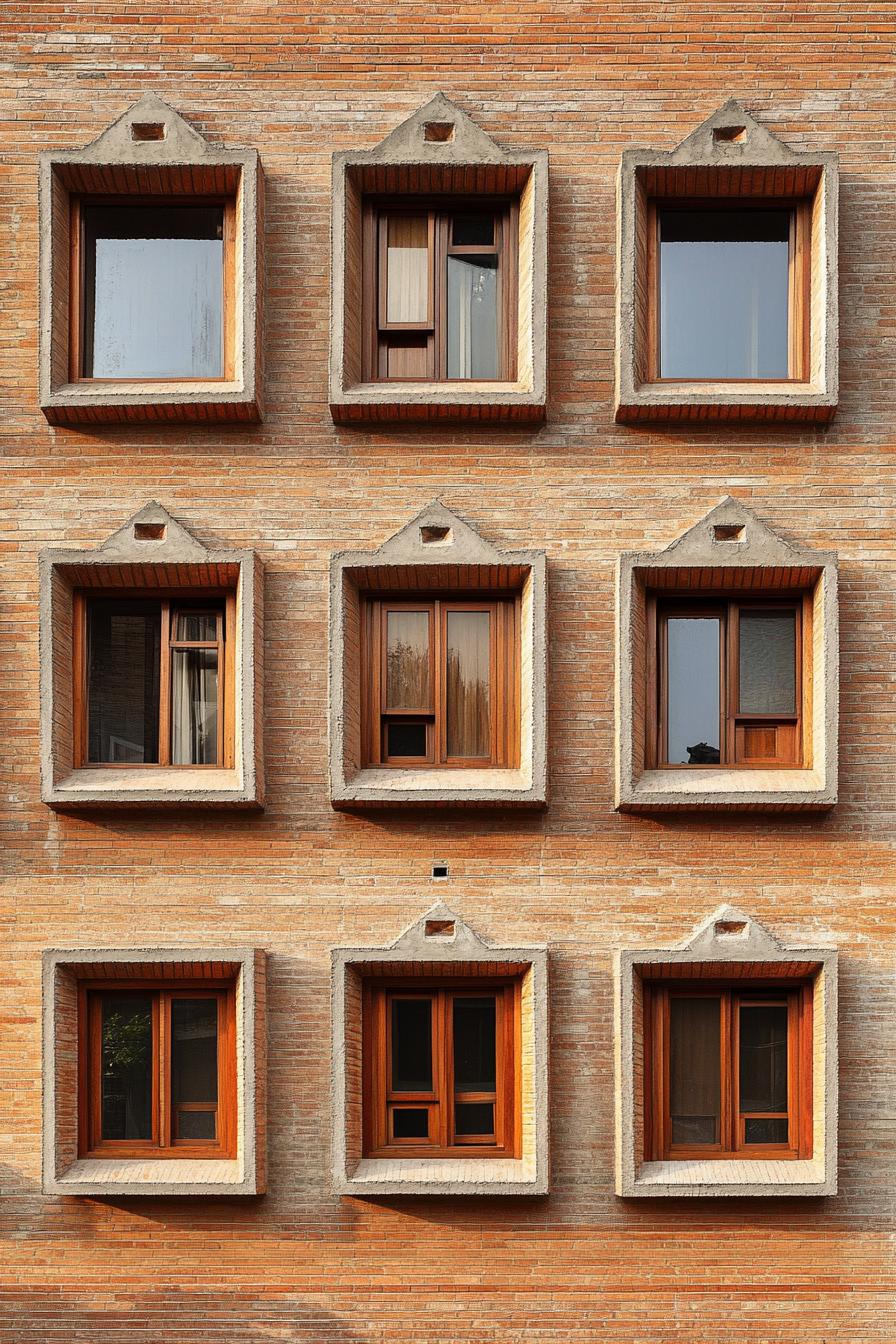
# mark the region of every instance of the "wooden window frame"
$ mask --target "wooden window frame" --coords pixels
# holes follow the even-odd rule
[[[810,592],[775,591],[764,594],[733,595],[729,590],[702,594],[698,599],[683,591],[648,591],[646,607],[647,669],[646,702],[646,766],[651,769],[689,770],[700,769],[807,769],[811,763],[812,681],[812,596]],[[717,617],[720,622],[720,761],[716,764],[669,763],[668,759],[667,718],[667,622],[670,617]],[[739,632],[741,611],[793,610],[796,624],[795,712],[790,714],[741,714],[739,707]],[[744,728],[776,728],[790,726],[790,738],[777,755],[747,756]]]
[[[502,596],[471,594],[427,595],[418,599],[401,594],[394,599],[381,593],[362,597],[360,656],[362,741],[365,766],[411,769],[470,769],[515,768],[519,765],[521,709],[520,681],[521,643],[521,595]],[[459,611],[487,611],[490,615],[490,753],[488,757],[449,757],[447,753],[447,688],[444,667],[447,614]],[[430,668],[431,706],[410,710],[386,709],[386,618],[389,611],[427,611],[430,615]],[[427,758],[386,756],[385,724],[396,719],[427,723]]]
[[[813,988],[811,982],[776,979],[741,980],[647,981],[643,985],[644,1117],[644,1155],[646,1161],[710,1160],[791,1160],[811,1158],[813,1149]],[[669,1047],[672,997],[690,998],[711,997],[721,1000],[721,1097],[720,1140],[718,1144],[673,1145],[671,1138]],[[758,1005],[788,1003],[788,1140],[786,1144],[746,1144],[743,1139],[745,1118],[766,1118],[757,1112],[741,1113],[738,1103],[739,1073],[739,1007],[744,1003]],[[784,1118],[783,1111],[771,1118]]]
[[[363,1145],[365,1157],[418,1158],[472,1157],[515,1158],[521,1155],[521,979],[467,977],[409,977],[365,979],[362,997],[362,1088]],[[451,1011],[455,997],[480,997],[494,993],[496,997],[496,1087],[494,1093],[457,1093],[453,1087]],[[394,997],[429,998],[433,1003],[433,1090],[428,1093],[399,1093],[390,1091],[391,1035],[389,1028],[389,1007]],[[482,1136],[454,1136],[454,1104],[463,1103],[489,1102],[495,1105],[495,1137],[493,1143]],[[390,1114],[395,1108],[428,1109],[431,1142],[390,1138]]]
[[[73,194],[69,202],[69,381],[73,384],[101,385],[121,383],[156,385],[181,384],[221,384],[233,381],[236,375],[236,195],[167,196],[128,194],[111,195]],[[84,206],[113,206],[173,208],[179,205],[223,208],[222,374],[214,377],[94,377],[83,374],[85,340],[84,327],[87,306],[85,297],[86,259]]]
[[[811,227],[813,200],[809,197],[673,197],[649,197],[647,204],[647,325],[646,378],[647,383],[678,385],[685,384],[807,384],[811,375]],[[749,377],[742,378],[664,377],[660,375],[660,214],[665,209],[700,210],[739,209],[789,210],[791,214],[788,277],[788,376],[784,378]]]
[[[515,197],[368,197],[364,199],[362,210],[362,376],[364,381],[393,383],[502,384],[515,382],[517,375],[519,260],[519,200]],[[493,379],[447,377],[447,257],[491,255],[497,256],[499,376]],[[386,322],[386,222],[391,216],[424,217],[428,219],[429,250],[429,320],[425,323],[390,323]],[[426,352],[428,371],[423,377],[387,374],[389,342],[383,337],[427,333]],[[495,215],[495,228],[492,245],[453,245],[450,236],[452,218],[478,212]]]
[[[195,979],[142,979],[83,980],[78,983],[78,1157],[153,1159],[223,1159],[237,1156],[236,983]],[[153,996],[153,1031],[152,1138],[149,1142],[103,1139],[101,1132],[101,996],[105,994],[128,995]],[[192,1103],[176,1108],[185,1110],[216,1109],[218,1137],[214,1140],[182,1140],[175,1138],[169,1074],[170,1058],[171,999],[216,998],[218,1003],[218,1097],[216,1105]]]
[[[206,770],[232,769],[234,765],[235,741],[235,692],[236,594],[234,590],[216,589],[90,589],[75,589],[73,596],[73,753],[75,769]],[[158,601],[160,605],[159,762],[94,762],[89,760],[88,633],[88,603],[95,599],[113,599],[123,601]],[[171,763],[171,649],[216,648],[218,656],[218,738],[216,762],[191,765]],[[217,618],[218,638],[214,641],[187,641],[173,638],[176,614],[185,610],[192,614],[214,614]]]

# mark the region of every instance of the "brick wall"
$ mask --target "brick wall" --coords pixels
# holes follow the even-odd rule
[[[608,3],[281,5],[227,0],[218,5],[7,6],[0,100],[4,120],[3,247],[0,727],[4,969],[0,1075],[3,1261],[0,1340],[177,1344],[360,1341],[454,1344],[605,1340],[695,1344],[890,1344],[895,1335],[892,1230],[894,1194],[894,729],[893,350],[896,307],[892,55],[896,21],[889,0],[651,5]],[[259,148],[267,176],[266,420],[258,426],[50,429],[37,409],[37,151],[86,144],[145,91],[156,90],[212,140]],[[832,427],[629,429],[612,423],[615,174],[622,149],[635,143],[671,147],[731,94],[794,147],[841,152],[841,406]],[[375,144],[439,86],[502,145],[551,150],[549,420],[540,428],[334,428],[326,406],[330,153]],[[619,550],[664,546],[729,492],[745,500],[782,536],[841,554],[841,803],[830,815],[641,818],[613,813],[613,564]],[[155,497],[208,544],[256,547],[265,564],[266,812],[59,816],[38,801],[37,551],[45,545],[93,545]],[[337,814],[328,805],[326,753],[327,564],[333,550],[375,547],[437,494],[501,547],[544,546],[549,556],[551,808],[544,814]],[[612,948],[676,940],[723,900],[745,908],[787,941],[828,933],[841,949],[841,1194],[831,1201],[622,1202],[613,1195]],[[487,939],[550,944],[553,1191],[547,1200],[341,1200],[329,1193],[329,947],[392,939],[439,895]],[[256,944],[269,950],[268,1195],[254,1200],[73,1200],[40,1195],[40,952],[44,947],[151,942]],[[449,884],[430,881],[433,860],[451,864]]]

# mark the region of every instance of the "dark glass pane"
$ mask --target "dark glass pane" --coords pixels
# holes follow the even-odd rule
[[[427,754],[426,727],[425,723],[389,722],[386,726],[386,756],[391,757],[425,758]]]
[[[449,757],[489,758],[491,750],[489,704],[490,642],[490,612],[448,611],[446,619],[446,661],[447,753]]]
[[[100,378],[222,377],[223,370],[223,206],[143,206],[111,205],[84,208],[85,288],[84,374]]]
[[[786,1006],[742,1006],[740,1010],[740,1055],[739,1078],[741,1113],[756,1112],[781,1112],[787,1110],[787,1027],[788,1011]]]
[[[497,256],[449,256],[447,260],[448,303],[447,308],[447,374],[450,379],[495,379],[499,376],[498,352]]]
[[[218,1095],[218,1054],[217,999],[172,999],[171,1008],[171,1094],[174,1107],[186,1102],[216,1102]]]
[[[666,378],[786,378],[788,374],[790,212],[786,210],[665,210],[660,213],[660,375]]]
[[[487,1103],[458,1103],[455,1107],[455,1136],[460,1137],[477,1135],[494,1136],[494,1103]]]
[[[789,1136],[789,1127],[787,1118],[746,1118],[744,1122],[745,1128],[745,1144],[787,1144]]]
[[[485,246],[490,247],[494,245],[495,225],[495,217],[491,214],[455,216],[452,220],[452,245],[460,247],[471,246]]]
[[[496,1002],[494,996],[472,998],[456,997],[453,1002],[454,1082],[455,1092],[492,1092],[496,1085]]]
[[[218,653],[212,649],[176,649],[171,650],[171,764],[216,764],[218,757]]]
[[[715,617],[674,617],[667,620],[667,750],[669,763],[713,765],[720,762],[720,620]]]
[[[687,998],[675,997],[670,1000],[670,1104],[673,1144],[719,1143],[721,1104],[721,1080],[720,999],[711,997]]]
[[[739,708],[742,713],[771,714],[792,714],[796,708],[796,619],[794,611],[743,611],[739,615]]]
[[[101,1123],[103,1140],[152,1140],[152,1001],[150,997],[126,995],[103,995],[101,1007]]]
[[[152,601],[123,602],[96,598],[89,603],[87,615],[88,713],[88,760],[92,762],[158,763],[159,684],[160,666],[160,603]]]
[[[177,1138],[181,1140],[215,1140],[217,1135],[217,1119],[215,1111],[177,1111]]]
[[[396,1092],[432,1092],[432,1001],[428,999],[408,999],[396,998],[391,1001],[392,1074],[391,1089]]]
[[[424,1140],[428,1138],[428,1110],[424,1108],[413,1108],[401,1109],[395,1108],[392,1113],[393,1121],[393,1136],[397,1139],[419,1138]]]
[[[432,709],[432,700],[430,669],[430,646],[429,641],[430,617],[427,611],[391,611],[387,613],[386,666],[386,709]]]
[[[386,220],[387,236],[387,259],[386,298],[387,322],[391,324],[424,323],[429,319],[429,229],[427,216],[415,217],[391,217]]]
[[[177,613],[175,624],[174,639],[193,642],[202,641],[217,641],[217,616],[213,613],[197,613],[181,611]]]

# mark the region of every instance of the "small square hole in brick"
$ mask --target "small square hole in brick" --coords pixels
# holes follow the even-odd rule
[[[746,936],[748,929],[746,921],[726,920],[716,922],[714,928],[714,933],[717,938],[737,938]]]
[[[447,526],[425,525],[420,528],[421,540],[423,544],[447,544],[451,542],[451,528]]]
[[[733,543],[744,542],[746,538],[745,528],[744,524],[716,524],[713,528],[713,540],[718,543]]]
[[[131,126],[131,139],[138,142],[160,141],[166,138],[166,123],[156,122],[133,122]]]
[[[436,938],[453,938],[455,933],[455,923],[453,920],[441,919],[426,920],[425,927],[425,936]]]
[[[713,128],[713,140],[718,143],[731,143],[742,144],[746,142],[747,138],[747,131],[745,126],[741,125],[732,125]]]
[[[432,879],[447,879],[449,876],[449,868],[447,864],[432,864]]]
[[[166,524],[159,522],[134,523],[133,533],[135,540],[146,541],[164,541],[166,534]]]
[[[443,143],[453,141],[455,134],[455,124],[451,122],[426,122],[423,128],[425,141]]]

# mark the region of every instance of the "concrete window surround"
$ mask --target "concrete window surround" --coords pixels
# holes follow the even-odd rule
[[[829,1196],[837,1193],[837,1106],[838,1102],[837,991],[837,953],[834,948],[781,943],[756,921],[736,908],[724,904],[682,941],[667,948],[617,951],[615,955],[616,1194],[623,1197]],[[662,974],[664,982],[670,977],[725,976],[727,968],[755,967],[756,976],[775,976],[810,981],[813,986],[813,1155],[811,1159],[761,1160],[644,1161],[643,991],[643,981]]]
[[[724,419],[826,422],[834,416],[838,400],[838,156],[833,152],[796,152],[761,125],[734,99],[721,106],[673,150],[629,149],[622,154],[617,185],[616,420],[625,422]],[[647,381],[647,203],[652,197],[718,198],[720,204],[736,203],[739,197],[811,199],[811,243],[809,379],[804,383]]]
[[[548,152],[504,150],[440,92],[372,150],[342,151],[333,156],[332,207],[332,275],[330,335],[330,407],[334,421],[351,424],[375,421],[414,420],[539,421],[544,418],[546,402],[546,363]],[[364,195],[373,193],[406,196],[411,204],[416,195],[510,195],[519,197],[518,318],[517,379],[513,382],[363,382],[361,374],[361,211]]]
[[[260,418],[262,382],[263,177],[257,150],[227,149],[210,143],[155,94],[146,94],[86,148],[54,151],[40,155],[39,231],[40,237],[40,405],[50,424],[70,425],[138,421],[252,421]],[[142,194],[184,199],[204,195],[233,197],[236,207],[233,379],[217,381],[171,380],[71,381],[69,364],[70,198],[73,194],[110,195],[127,197]]]
[[[331,803],[335,808],[434,806],[544,806],[547,799],[547,741],[546,562],[543,550],[498,550],[451,510],[436,500],[375,551],[345,551],[332,557],[330,574],[329,731]],[[520,708],[520,766],[514,769],[362,767],[360,692],[360,604],[362,592],[417,594],[445,588],[459,592],[497,589],[521,593]]]
[[[259,557],[249,549],[208,549],[160,505],[152,501],[95,549],[46,549],[40,554],[40,685],[41,797],[46,804],[58,809],[149,807],[261,807],[264,801],[263,742],[263,574]],[[178,767],[74,768],[73,730],[73,594],[75,590],[122,588],[143,590],[150,598],[158,588],[228,587],[236,593],[236,623],[234,657],[234,765],[232,769]]]
[[[548,1091],[547,951],[544,946],[501,946],[485,942],[443,903],[437,903],[392,943],[383,947],[345,947],[332,950],[333,1077],[332,1088],[334,1142],[333,1183],[338,1194],[361,1196],[406,1195],[545,1195],[549,1189]],[[522,1157],[508,1158],[369,1159],[362,1156],[362,1066],[361,993],[364,977],[387,974],[392,965],[398,974],[476,977],[499,973],[522,976],[521,1061]]]
[[[819,809],[833,806],[837,800],[839,646],[836,555],[786,543],[741,502],[728,497],[664,550],[622,553],[617,562],[616,707],[616,809],[644,811],[671,809]],[[802,768],[692,767],[645,769],[647,717],[656,710],[647,704],[646,594],[650,591],[685,592],[689,599],[700,597],[700,589],[729,589],[734,593],[768,592],[787,587],[806,589],[812,594],[812,661],[811,706],[804,728],[809,764]]]
[[[44,1194],[118,1197],[145,1196],[258,1195],[266,1190],[266,957],[260,949],[220,947],[111,949],[94,947],[46,951],[43,955],[43,1190]],[[124,986],[133,978],[176,979],[194,976],[236,982],[237,1117],[237,1156],[232,1159],[124,1159],[78,1157],[77,1003],[79,982],[89,978],[121,979]]]

